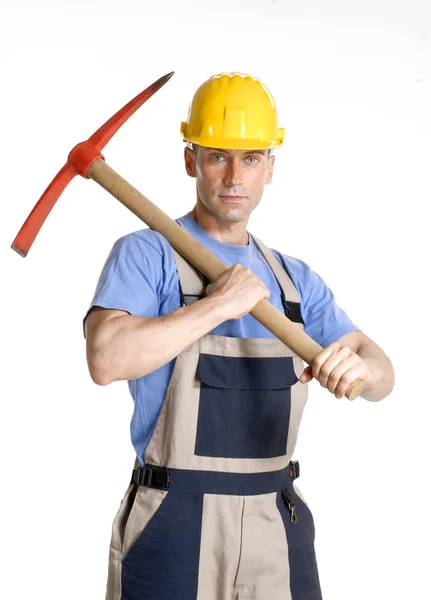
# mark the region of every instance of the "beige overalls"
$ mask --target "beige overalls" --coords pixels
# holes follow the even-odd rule
[[[136,460],[132,479],[113,523],[106,600],[322,600],[314,548],[314,526],[312,514],[293,483],[299,465],[291,462],[300,422],[307,397],[308,385],[297,381],[304,367],[302,360],[276,338],[236,338],[207,334],[184,350],[177,358],[157,424],[144,454],[144,467]],[[253,238],[278,280],[288,316],[303,329],[298,293],[289,276],[268,248],[257,239]],[[184,303],[191,303],[204,295],[204,279],[194,268],[174,251]]]

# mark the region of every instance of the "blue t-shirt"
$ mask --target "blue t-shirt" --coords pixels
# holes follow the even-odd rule
[[[126,311],[132,315],[153,318],[167,314],[180,308],[180,292],[177,268],[169,243],[162,235],[151,229],[144,229],[125,235],[116,241],[101,272],[93,299],[83,320],[94,305]],[[352,331],[359,329],[336,303],[332,291],[318,275],[303,261],[273,250],[276,257],[288,272],[300,296],[300,304],[305,332],[323,347]],[[134,402],[134,409],[131,421],[131,439],[138,457],[143,464],[143,455],[153,431],[159,414],[174,365],[175,359],[150,374],[127,382]],[[280,289],[272,271],[250,237],[249,245],[232,245],[218,241],[201,228],[189,213],[176,221],[229,267],[236,263],[250,268],[265,284],[271,293],[269,301],[283,313]],[[213,334],[233,337],[274,338],[273,334],[249,314],[239,319],[226,321],[210,332]]]

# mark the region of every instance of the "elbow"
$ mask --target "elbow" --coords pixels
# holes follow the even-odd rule
[[[99,364],[93,359],[89,359],[87,360],[89,372],[91,378],[94,383],[100,386],[105,386],[112,382],[112,380],[106,370],[106,369],[101,368]]]
[[[102,356],[101,352],[96,350],[91,344],[87,344],[87,363],[90,376],[94,383],[100,386],[106,386],[114,380],[110,375],[110,371],[107,367],[107,362],[106,357]]]
[[[395,371],[392,363],[390,359],[388,357],[388,366],[386,374],[386,388],[383,395],[381,399],[383,399],[387,397],[392,394],[393,391],[395,386]]]
[[[105,386],[113,381],[109,367],[110,363],[110,358],[108,350],[110,341],[107,337],[102,323],[97,327],[93,327],[88,333],[86,340],[86,356],[89,373],[92,380],[96,385]]]
[[[393,366],[389,358],[388,357],[386,368],[382,371],[380,376],[373,388],[362,395],[365,400],[373,402],[378,402],[386,398],[391,395],[394,389],[395,385],[395,374]]]
[[[99,371],[89,369],[90,374],[92,381],[96,384],[100,386],[105,386],[111,383],[113,381],[112,380],[102,373],[97,372]]]

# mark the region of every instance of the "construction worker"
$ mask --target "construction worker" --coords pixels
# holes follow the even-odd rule
[[[275,158],[272,151],[284,141],[284,130],[279,127],[276,106],[270,91],[258,78],[238,73],[224,73],[210,77],[195,92],[186,121],[181,124],[187,175],[196,178],[196,203],[191,211],[176,221],[230,268],[212,283],[181,257],[160,234],[150,228],[136,231],[117,239],[106,262],[84,322],[89,372],[99,386],[126,379],[135,404],[130,430],[136,458],[129,485],[112,526],[106,600],[319,600],[322,596],[314,546],[315,531],[312,513],[293,480],[299,475],[299,463],[292,458],[311,377],[341,399],[351,383],[360,378],[365,383],[362,398],[375,402],[390,394],[394,384],[393,365],[382,349],[359,329],[336,303],[332,292],[320,277],[302,260],[271,249],[246,230],[250,215],[260,202],[265,185],[271,182]],[[264,297],[324,348],[306,369],[303,361],[248,313]],[[285,227],[297,218],[293,209]]]

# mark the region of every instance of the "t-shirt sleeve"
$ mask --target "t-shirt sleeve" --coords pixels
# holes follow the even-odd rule
[[[338,305],[333,292],[323,279],[304,262],[299,259],[282,255],[283,262],[300,294],[301,300],[301,311],[304,322],[304,330],[307,334],[324,348],[348,333],[360,329]]]
[[[111,250],[99,277],[93,298],[83,320],[83,329],[87,316],[93,306],[99,306],[106,308],[126,311],[132,315],[153,318],[159,315],[159,294],[162,271],[162,255],[150,242],[132,233],[124,236],[116,241]]]

